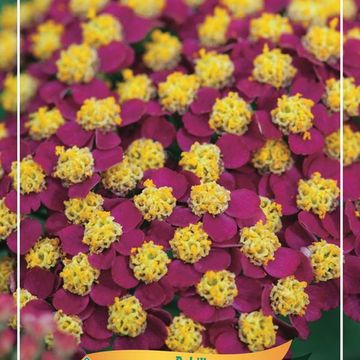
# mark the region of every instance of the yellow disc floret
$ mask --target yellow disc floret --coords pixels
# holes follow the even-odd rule
[[[325,104],[328,108],[330,110],[333,112],[339,112],[340,110],[340,80],[334,79],[336,78],[331,78],[326,81],[326,85],[325,90],[323,97],[323,100]],[[343,85],[345,85],[346,77],[343,82]],[[350,83],[354,82],[352,81],[350,80]],[[344,107],[345,109],[345,105],[344,103]]]
[[[29,117],[29,122],[25,123],[25,127],[27,128],[32,139],[37,140],[43,140],[48,138],[55,134],[61,125],[62,126],[65,122],[65,121],[61,113],[57,108],[49,109],[45,106],[46,107],[40,107],[37,111],[30,114]]]
[[[1,9],[0,16],[0,27],[4,29],[12,30],[16,31],[17,23],[17,8],[16,4],[4,3]]]
[[[171,187],[164,186],[157,188],[151,179],[147,179],[144,183],[144,188],[142,192],[138,195],[134,196],[134,203],[137,209],[142,213],[143,217],[146,221],[160,220],[161,221],[172,214],[173,210],[176,205],[176,199],[173,195]]]
[[[317,60],[325,62],[335,60],[340,57],[340,32],[336,30],[337,20],[335,17],[335,21],[331,21],[330,27],[324,26],[317,26],[317,25],[310,27],[307,33],[303,38],[303,45]]]
[[[195,353],[204,354],[217,354],[217,353],[216,349],[209,347],[200,346],[196,351],[195,349]]]
[[[82,24],[82,29],[83,41],[87,44],[96,48],[107,45],[114,41],[120,41],[123,39],[122,26],[118,20],[113,16],[109,14],[103,14],[95,17],[91,19],[87,22]]]
[[[284,278],[277,281],[276,285],[273,286],[270,295],[270,301],[273,311],[277,314],[284,316],[292,315],[296,315],[303,316],[309,303],[310,303],[308,294],[304,291],[308,284],[304,281],[297,281],[293,275],[288,277]]]
[[[82,242],[89,246],[90,252],[91,253],[99,254],[104,250],[110,247],[114,242],[119,240],[119,239],[122,234],[122,226],[114,221],[114,217],[108,212],[101,210],[95,210],[90,218],[88,222],[85,223],[85,227],[84,236]]]
[[[143,60],[145,65],[149,68],[154,71],[168,70],[174,68],[179,62],[181,57],[182,45],[179,39],[175,36],[167,32],[163,32],[159,30],[154,30],[150,37],[150,41],[145,44],[145,52],[143,56]]]
[[[210,128],[219,133],[223,132],[238,135],[243,135],[247,130],[252,118],[252,113],[250,105],[243,100],[236,92],[229,92],[226,97],[220,99],[218,98],[213,106],[209,121]]]
[[[188,107],[194,100],[197,92],[200,86],[200,80],[197,75],[187,75],[180,72],[175,72],[167,76],[166,81],[159,84],[158,90],[159,100],[161,105],[167,110],[173,113],[177,112],[180,114],[184,114],[188,108]]]
[[[46,175],[43,169],[38,163],[34,161],[31,155],[28,155],[20,161],[20,190],[21,194],[29,194],[34,192],[36,193],[40,192],[45,189],[46,185],[46,180],[45,182]],[[17,187],[17,172],[18,162],[14,161],[11,166],[11,171],[9,175],[13,182],[13,187],[16,191]]]
[[[137,279],[142,281],[147,284],[159,281],[163,276],[165,276],[168,270],[167,266],[171,261],[168,257],[162,246],[154,244],[152,240],[148,242],[144,242],[141,247],[131,249],[130,261],[129,264],[133,271],[134,275]]]
[[[326,214],[332,211],[336,208],[340,191],[337,185],[336,180],[323,178],[319,172],[314,172],[309,180],[305,180],[301,179],[298,184],[297,206],[301,209],[307,211],[311,211],[322,219],[326,216]]]
[[[10,289],[11,278],[14,273],[14,267],[15,263],[14,259],[6,256],[4,256],[0,258],[0,294],[7,293],[11,290]]]
[[[290,85],[297,71],[295,67],[292,64],[292,58],[290,55],[282,53],[280,49],[277,48],[270,50],[267,44],[264,44],[263,52],[254,59],[254,68],[252,73],[253,77],[256,81],[274,86],[276,88],[281,88]]]
[[[235,18],[242,18],[255,13],[262,10],[264,6],[264,0],[220,0],[220,3],[224,6],[229,9],[232,14]]]
[[[189,205],[193,213],[200,216],[206,213],[213,215],[217,215],[222,213],[228,208],[228,204],[230,200],[230,191],[215,182],[206,183],[192,186],[189,201]]]
[[[261,173],[272,173],[280,175],[292,167],[294,161],[291,155],[291,152],[286,142],[282,139],[273,140],[269,138],[261,148],[257,150],[253,153],[251,161],[253,166]]]
[[[32,52],[35,57],[40,60],[47,60],[53,55],[56,50],[60,49],[62,45],[61,40],[62,35],[64,31],[64,27],[62,24],[54,22],[53,20],[48,20],[37,27],[36,31],[30,38],[31,42],[31,46]]]
[[[78,316],[74,315],[70,315],[64,314],[62,310],[58,310],[54,315],[54,319],[57,329],[61,332],[74,337],[79,345],[80,340],[82,333],[83,335],[82,322],[81,320]]]
[[[133,99],[139,99],[145,101],[145,102],[151,100],[156,94],[156,90],[149,76],[145,74],[139,74],[135,75],[131,69],[124,69],[122,73],[124,81],[117,84],[117,91],[119,98],[120,103]]]
[[[62,253],[59,238],[52,238],[46,237],[37,241],[35,244],[28,252],[25,256],[25,259],[27,264],[27,268],[31,268],[38,267],[45,269],[50,269],[54,267],[62,256]]]
[[[104,131],[102,132],[107,132],[115,130],[117,126],[121,125],[122,120],[120,116],[121,111],[120,107],[116,102],[114,97],[109,97],[102,99],[97,99],[93,96],[92,98],[86,99],[77,113],[76,118],[77,123],[86,130],[94,130],[98,129]]]
[[[109,1],[110,0],[70,0],[70,9],[73,14],[81,17],[92,16],[105,7]]]
[[[227,42],[227,32],[231,19],[228,13],[225,9],[219,7],[215,7],[213,15],[207,15],[202,23],[198,26],[198,34],[201,45],[207,47],[215,47],[223,45]]]
[[[143,333],[146,327],[147,313],[143,309],[141,304],[139,300],[134,296],[127,295],[121,298],[115,297],[113,304],[109,306],[108,311],[109,315],[107,328],[114,333],[123,336],[127,336],[133,338]]]
[[[265,227],[266,227],[271,231],[276,233],[280,231],[282,227],[282,223],[281,219],[282,213],[282,206],[274,201],[273,201],[268,198],[261,196],[260,199],[260,207],[263,212],[264,213],[266,218]]]
[[[3,71],[10,70],[14,66],[16,62],[17,46],[17,41],[16,32],[11,30],[0,30],[0,53],[2,54],[0,58],[0,70]]]
[[[196,322],[182,314],[174,317],[171,324],[167,327],[167,337],[165,341],[166,346],[172,351],[187,352],[195,352],[200,346],[202,342],[202,333],[205,329],[201,324]]]
[[[275,345],[276,339],[276,331],[278,328],[278,326],[274,325],[272,316],[267,316],[263,314],[262,310],[258,311],[254,311],[250,313],[245,313],[241,314],[239,320],[238,324],[239,328],[239,336],[240,340],[244,342],[248,347],[250,351],[254,352],[258,351],[262,351]]]
[[[94,160],[92,155],[88,147],[80,148],[76,146],[66,149],[62,146],[56,146],[56,154],[58,157],[57,164],[54,171],[53,176],[58,178],[64,181],[64,183],[68,185],[73,184],[80,183],[92,176],[94,169]]]
[[[240,235],[240,241],[241,247],[240,251],[249,259],[251,263],[258,266],[267,265],[269,261],[274,260],[274,255],[277,249],[281,248],[281,244],[277,236],[271,231],[260,221],[252,227],[246,227],[242,228]]]
[[[360,27],[358,26],[356,26],[347,31],[345,37],[346,41],[351,39],[360,40]]]
[[[234,300],[238,293],[235,281],[235,274],[226,270],[219,271],[207,271],[202,277],[200,281],[196,286],[196,290],[198,294],[202,297],[207,300],[210,305],[222,308],[226,307],[232,304]]]
[[[96,50],[91,47],[87,44],[74,44],[69,46],[66,50],[61,51],[60,56],[56,63],[57,69],[57,78],[64,83],[71,85],[77,83],[89,83],[95,76],[99,61]]]
[[[316,282],[322,281],[326,281],[340,277],[340,268],[341,250],[337,245],[328,243],[324,240],[320,240],[320,241],[312,243],[308,248],[311,252],[310,259],[311,265],[313,269],[315,277]]]
[[[151,169],[157,169],[163,167],[165,163],[166,158],[166,154],[164,149],[161,143],[151,139],[141,138],[134,141],[130,144],[125,153],[128,162],[136,165],[144,171]]]
[[[126,5],[132,9],[137,15],[147,18],[151,18],[159,16],[163,10],[165,6],[166,2],[165,0],[145,0],[147,1],[139,0],[120,0],[121,4]]]
[[[203,229],[203,224],[200,222],[195,224],[191,224],[186,227],[182,228],[177,228],[172,239],[169,243],[172,249],[174,257],[178,258],[183,261],[187,263],[195,263],[202,258],[207,256],[211,250],[211,246],[212,242],[207,233]]]
[[[30,302],[38,299],[35,295],[31,294],[27,289],[21,288],[20,287],[20,292],[19,296],[20,300],[20,310]],[[9,326],[16,330],[17,327],[17,314],[14,314],[9,321]],[[13,294],[12,293],[15,306],[17,306],[18,302],[18,290],[16,290]]]
[[[181,158],[179,164],[183,169],[189,171],[193,173],[204,183],[206,182],[217,181],[222,173],[223,167],[220,150],[217,145],[213,144],[202,144],[195,142],[191,147],[189,151],[181,153]]]
[[[63,280],[63,288],[68,291],[74,294],[82,296],[89,294],[91,290],[92,285],[96,282],[100,274],[99,270],[92,267],[89,262],[87,255],[83,253],[79,253],[71,259],[64,259],[64,267],[60,275]]]
[[[5,139],[7,136],[8,138],[9,132],[8,134],[7,124],[4,122],[0,122],[0,140]]]
[[[3,199],[0,199],[0,240],[6,239],[16,228],[17,226],[17,215],[8,208],[5,203],[5,198],[1,198]]]
[[[206,52],[203,48],[199,52],[199,58],[195,60],[195,73],[199,78],[202,86],[212,87],[220,89],[228,85],[232,82],[233,78],[234,69],[234,65],[230,58],[227,54],[220,54],[213,51]]]
[[[263,13],[260,17],[250,20],[250,39],[257,41],[260,39],[266,39],[270,40],[275,43],[277,43],[283,34],[290,34],[293,32],[289,19],[278,14],[268,13]]]

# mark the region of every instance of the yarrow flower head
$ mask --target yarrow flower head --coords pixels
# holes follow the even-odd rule
[[[217,181],[222,173],[223,167],[221,159],[221,153],[219,148],[214,144],[202,144],[195,142],[191,147],[189,151],[181,153],[181,158],[178,164],[185,170],[192,172],[199,177],[200,181],[205,183],[206,182]]]
[[[282,139],[268,139],[262,147],[253,153],[251,161],[253,166],[261,173],[268,173],[281,174],[291,168],[294,162],[294,161],[291,155],[291,152],[286,142]]]
[[[238,135],[243,135],[247,131],[252,119],[252,113],[251,106],[247,103],[235,92],[229,92],[224,98],[216,99],[215,104],[213,105],[209,120],[209,124],[210,128],[219,133],[223,132]]]
[[[253,78],[257,81],[261,83],[269,84],[276,88],[280,88],[288,86],[292,81],[297,72],[296,68],[292,64],[292,59],[290,55],[282,53],[280,49],[277,48],[270,50],[267,44],[264,44],[263,52],[254,59],[254,66],[252,74]]]
[[[240,1],[236,0],[221,0],[220,3],[224,6],[229,9],[232,14],[235,18],[243,18],[249,15],[251,15],[257,12],[262,10],[264,6],[264,0],[244,0]]]
[[[229,271],[225,270],[219,271],[207,271],[203,276],[200,281],[196,286],[196,290],[198,294],[202,297],[207,300],[210,305],[222,308],[226,307],[232,304],[234,300],[238,293],[235,281],[235,274]]]
[[[182,45],[179,39],[175,36],[167,32],[163,32],[159,30],[156,30],[151,33],[150,37],[150,41],[145,44],[145,52],[143,56],[143,60],[145,65],[149,68],[154,71],[168,70],[172,69],[177,66],[179,62],[181,57]]]
[[[320,241],[312,243],[308,248],[310,252],[310,260],[314,273],[316,282],[322,281],[326,281],[340,277],[340,272],[341,250],[337,245],[328,243],[324,240],[320,240]]]
[[[5,29],[0,31],[0,52],[2,55],[0,58],[0,70],[2,71],[11,69],[14,65],[16,61],[17,43],[16,32],[12,30],[7,30]]]
[[[203,22],[198,27],[198,34],[201,45],[205,47],[215,47],[226,44],[227,38],[227,32],[231,19],[227,11],[220,7],[215,7],[213,15],[207,15]]]
[[[121,298],[117,297],[114,298],[114,303],[108,307],[108,311],[109,315],[107,328],[114,333],[122,336],[126,336],[134,338],[143,333],[146,327],[147,319],[147,313],[144,311],[140,302],[135,296],[128,295]]]
[[[189,225],[185,227],[176,229],[173,237],[169,243],[173,252],[174,257],[178,258],[183,261],[187,263],[195,263],[209,254],[211,247],[212,242],[208,235],[204,230],[202,222],[197,222],[199,223]]]
[[[202,183],[204,184],[196,185],[192,186],[189,201],[189,205],[192,210],[194,214],[200,216],[206,213],[213,215],[217,215],[222,213],[228,208],[228,204],[230,200],[230,191],[215,182]]]
[[[340,191],[335,180],[323,178],[319,172],[314,172],[309,180],[305,180],[301,179],[298,184],[297,205],[300,209],[307,211],[311,211],[322,219],[326,216],[326,214],[334,210],[337,204]]]
[[[69,6],[72,13],[75,15],[82,17],[90,16],[95,14],[106,6],[109,1],[110,0],[70,0]]]
[[[44,237],[44,238],[38,240],[32,248],[28,252],[25,256],[25,259],[27,264],[27,268],[32,268],[39,267],[45,269],[50,269],[54,267],[62,256],[62,252],[59,238]]]
[[[141,247],[131,249],[130,261],[130,265],[136,278],[146,283],[151,283],[159,281],[163,276],[165,276],[168,270],[167,266],[171,261],[168,257],[162,246],[154,244],[154,241],[144,242]]]
[[[174,317],[171,324],[167,327],[167,337],[165,341],[168,348],[173,351],[190,352],[195,352],[200,346],[202,342],[202,333],[205,329],[201,324],[196,322],[182,314]]]
[[[275,313],[284,316],[295,315],[304,316],[306,309],[310,302],[308,294],[304,291],[308,284],[304,281],[299,281],[293,276],[288,277],[284,278],[277,281],[276,285],[273,286],[270,294],[270,298],[271,306]]]
[[[117,84],[117,91],[119,98],[120,103],[133,99],[139,99],[145,101],[145,102],[151,100],[156,94],[156,90],[149,76],[145,74],[134,74],[132,70],[126,69],[122,71],[123,81]]]
[[[136,207],[141,213],[144,219],[148,221],[159,220],[163,220],[167,217],[171,215],[176,205],[176,199],[173,195],[173,191],[171,187],[164,186],[162,187],[156,187],[152,180],[148,179],[144,182],[144,188],[141,194],[134,196],[134,203]]]
[[[94,78],[99,62],[98,55],[95,49],[84,43],[82,44],[71,45],[65,50],[61,51],[60,56],[56,63],[57,69],[57,76],[60,81],[70,85],[77,83],[88,83]]]
[[[191,75],[187,75],[180,72],[176,71],[167,76],[166,80],[160,83],[158,87],[158,92],[160,104],[167,110],[173,113],[177,112],[180,114],[184,114],[188,108],[189,105],[195,100],[196,94],[200,86],[200,80],[198,76],[193,74]]]
[[[29,116],[29,121],[25,123],[25,127],[27,128],[32,139],[37,140],[43,140],[48,138],[55,134],[59,128],[65,123],[65,121],[60,111],[56,108],[49,109],[49,108],[45,106],[40,108],[35,112],[31,113]]]
[[[260,199],[260,207],[263,212],[264,213],[266,218],[265,227],[271,231],[272,232],[276,233],[280,231],[282,227],[282,223],[281,219],[282,213],[282,206],[274,201],[273,201],[266,197],[261,196]]]
[[[4,240],[5,239],[16,229],[17,225],[17,215],[8,208],[5,203],[5,198],[1,198],[3,199],[0,199],[0,240]]]
[[[199,50],[199,58],[195,60],[195,73],[198,77],[200,81],[202,86],[213,87],[219,89],[223,88],[231,83],[234,71],[234,65],[230,58],[227,54],[220,54],[213,51],[208,52],[204,49]]]
[[[99,270],[92,267],[89,262],[87,255],[83,253],[79,253],[70,259],[63,259],[64,267],[60,275],[63,281],[63,288],[68,291],[76,295],[84,296],[88,294],[91,290],[92,285],[96,282],[100,274]]]
[[[104,132],[108,132],[116,129],[116,127],[120,125],[122,121],[120,114],[121,111],[120,106],[116,102],[114,97],[109,97],[102,99],[97,99],[93,97],[92,98],[86,99],[77,113],[76,118],[77,123],[86,130],[94,130],[98,129]]]
[[[164,8],[166,3],[165,0],[149,0],[145,1],[141,0],[120,0],[121,4],[126,5],[129,7],[138,15],[145,18],[152,18],[156,17],[160,15]]]
[[[239,332],[239,336],[240,340],[247,344],[250,351],[254,352],[258,351],[262,351],[275,345],[276,339],[276,331],[278,328],[278,326],[274,325],[272,316],[265,316],[261,310],[259,311],[254,311],[250,313],[245,313],[241,314],[238,322]]]
[[[62,310],[57,310],[54,316],[54,320],[58,331],[59,331],[65,334],[73,336],[76,340],[78,344],[80,344],[80,340],[83,333],[84,333],[83,329],[83,325],[82,321],[78,316],[74,315],[69,315],[65,314]]]
[[[246,227],[242,228],[240,235],[240,244],[241,246],[240,251],[249,259],[251,263],[258,266],[267,265],[269,261],[274,260],[274,255],[277,249],[281,248],[281,244],[277,236],[271,231],[261,221],[251,227]]]

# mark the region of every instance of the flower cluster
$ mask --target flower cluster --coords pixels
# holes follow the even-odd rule
[[[308,323],[319,319],[323,312],[339,306],[340,247],[339,210],[340,181],[339,66],[340,51],[339,8],[324,1],[291,0],[286,7],[279,1],[189,0],[31,0],[22,4],[22,31],[23,70],[21,74],[21,155],[17,161],[14,120],[16,107],[16,78],[11,71],[14,59],[8,49],[0,64],[3,73],[1,103],[9,120],[0,126],[1,177],[0,186],[0,238],[12,254],[16,252],[16,191],[20,191],[22,279],[22,312],[36,315],[40,308],[51,312],[56,332],[71,337],[77,346],[77,355],[107,349],[153,349],[205,353],[245,353],[268,349],[295,337],[306,338],[309,334]],[[360,228],[360,184],[351,175],[357,172],[360,156],[359,133],[353,120],[359,113],[358,63],[348,63],[345,98],[347,148],[344,154],[350,174],[348,195],[349,233],[348,251],[349,277],[359,273],[357,232]],[[7,258],[0,258],[1,292],[12,292],[12,262]],[[7,32],[15,30],[4,10],[0,24]],[[48,350],[57,348],[50,330],[44,347]],[[356,305],[360,291],[351,285],[350,291]],[[358,11],[354,0],[353,11],[346,14],[349,24]],[[349,42],[359,44],[354,28]]]

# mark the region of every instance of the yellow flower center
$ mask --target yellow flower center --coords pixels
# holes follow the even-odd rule
[[[197,75],[187,75],[180,72],[175,72],[169,75],[168,75],[165,82],[161,82],[158,87],[158,92],[160,104],[167,110],[173,113],[176,112],[180,114],[184,114],[189,106],[194,100],[197,92],[200,86],[200,80]]]
[[[247,130],[252,118],[252,113],[250,105],[245,102],[236,92],[229,92],[227,96],[221,99],[218,98],[213,106],[209,121],[210,128],[217,132],[222,133],[222,132],[239,135],[243,135]]]
[[[143,56],[143,60],[145,65],[152,70],[157,71],[165,70],[174,68],[179,62],[181,57],[182,45],[180,41],[177,37],[170,34],[166,32],[161,32],[160,30],[156,30],[152,32],[150,37],[150,41],[145,44],[145,52]]]
[[[77,316],[73,315],[69,315],[65,314],[62,310],[60,310],[55,313],[54,318],[56,325],[57,328],[60,332],[73,336],[76,340],[78,344],[80,343],[80,339],[82,334],[83,334],[82,323],[81,319]]]
[[[37,111],[30,114],[29,117],[29,121],[24,125],[28,130],[31,137],[35,140],[41,140],[46,139],[50,137],[56,133],[59,127],[63,125],[65,121],[61,113],[57,108],[49,109],[46,107],[40,107]]]
[[[340,278],[340,265],[341,251],[339,247],[334,244],[327,243],[324,239],[314,243],[307,248],[311,251],[310,259],[311,263],[315,276],[315,282],[323,281],[327,281],[336,278]]]
[[[57,69],[57,76],[59,80],[69,85],[77,83],[88,83],[94,78],[98,65],[99,59],[96,50],[91,47],[87,44],[74,45],[74,44],[69,46],[66,50],[61,51],[60,56],[56,63]]]
[[[85,130],[92,130],[99,129],[105,132],[114,131],[116,127],[120,125],[122,121],[120,114],[121,110],[119,105],[115,101],[114,97],[108,97],[104,99],[97,99],[93,97],[92,98],[86,99],[80,109],[77,113],[76,118],[77,123],[81,125]]]
[[[195,73],[199,78],[202,86],[214,87],[215,88],[220,89],[228,85],[232,82],[232,78],[234,70],[234,65],[231,60],[227,54],[219,54],[213,51],[207,52],[202,48],[199,52],[199,58],[195,60]]]
[[[138,195],[134,196],[134,203],[137,208],[142,214],[144,219],[148,221],[157,220],[161,221],[170,216],[174,209],[176,205],[176,199],[172,193],[172,188],[167,186],[156,188],[152,180],[148,179],[144,183],[144,188],[142,192]]]
[[[95,14],[99,11],[106,6],[109,1],[110,0],[70,0],[70,9],[73,14],[79,16],[83,17],[90,16]]]
[[[242,18],[255,13],[262,10],[264,6],[264,1],[262,0],[221,0],[220,3],[227,8],[228,8],[235,18]]]
[[[189,205],[193,213],[200,216],[206,213],[213,215],[222,214],[228,207],[228,203],[230,200],[230,191],[218,184],[214,182],[210,182],[192,186],[189,201]]]
[[[308,304],[310,303],[308,294],[303,290],[307,287],[307,283],[305,281],[299,282],[301,281],[296,280],[294,276],[291,276],[284,278],[277,281],[276,285],[273,286],[270,294],[270,298],[271,306],[275,313],[284,316],[292,315],[296,315],[303,316]]]
[[[280,231],[282,227],[282,223],[281,219],[282,213],[282,206],[274,201],[272,201],[268,198],[260,196],[261,203],[260,201],[260,207],[264,214],[265,214],[266,220],[265,227],[272,232],[276,233]]]
[[[298,184],[297,206],[301,209],[307,211],[311,211],[317,215],[322,219],[326,216],[327,213],[332,211],[336,208],[340,191],[335,180],[322,178],[320,172],[314,172],[309,180],[305,180],[301,179]]]
[[[109,44],[114,41],[120,41],[123,39],[122,26],[116,18],[109,14],[103,14],[97,16],[93,18],[87,22],[82,24],[82,32],[84,43],[85,43],[96,48]]]
[[[121,4],[126,5],[132,9],[133,9],[136,14],[143,17],[147,18],[151,18],[159,16],[164,8],[166,3],[165,0],[145,0],[147,1],[139,0],[120,0]]]
[[[15,262],[12,258],[4,256],[0,258],[0,293],[8,293],[10,289],[10,285],[11,277],[14,272],[14,268]]]
[[[7,136],[8,138],[8,132],[5,122],[0,122],[0,140],[5,139]]]
[[[268,39],[275,43],[277,43],[283,34],[292,34],[293,31],[290,23],[288,18],[282,16],[278,14],[267,13],[263,13],[260,17],[250,20],[250,35],[251,39],[257,41],[260,39]]]
[[[64,31],[64,28],[62,24],[57,23],[52,20],[48,20],[38,26],[36,32],[30,37],[33,55],[37,58],[41,60],[45,60],[50,58],[57,49],[61,48],[61,38]]]
[[[317,59],[325,62],[331,60],[336,59],[340,57],[340,32],[336,30],[337,20],[336,18],[330,22],[330,27],[317,25],[310,27],[307,33],[303,38],[303,44],[306,49]]]
[[[251,227],[246,227],[242,228],[240,235],[241,252],[250,260],[250,262],[258,266],[267,265],[270,260],[274,260],[274,253],[282,246],[277,236],[271,231],[260,221],[255,225]]]
[[[331,78],[326,81],[326,86],[325,91],[323,96],[323,100],[326,105],[328,109],[334,112],[339,112],[340,110],[340,81],[335,79],[336,78]],[[345,92],[345,80],[347,80],[348,79],[344,79],[343,86],[344,84],[344,94]],[[349,83],[349,85],[354,82],[351,80],[347,82]],[[357,94],[355,92],[353,95]],[[344,103],[344,107],[345,109],[345,105]]]
[[[127,295],[121,298],[115,296],[114,302],[108,309],[109,316],[107,328],[114,333],[123,336],[128,336],[134,338],[143,333],[146,327],[147,313],[143,309],[141,304],[139,300],[134,296]]]
[[[165,342],[167,346],[171,351],[186,352],[195,352],[200,346],[202,342],[202,333],[205,329],[201,324],[196,322],[182,314],[174,317],[171,324],[167,327],[167,338]]]
[[[124,69],[122,73],[124,81],[117,84],[117,92],[119,96],[120,103],[133,99],[139,99],[144,101],[148,101],[153,98],[156,94],[156,90],[152,83],[152,81],[147,74],[142,74],[134,75],[132,70],[128,69]]]
[[[21,309],[31,301],[33,300],[37,300],[38,298],[30,293],[29,291],[23,288],[20,288],[20,309]],[[9,326],[16,330],[17,327],[17,315],[15,314],[9,321]],[[17,298],[18,290],[17,290],[13,293],[13,297],[15,305],[16,307],[17,305]]]
[[[252,74],[255,80],[259,82],[271,85],[278,88],[289,86],[297,71],[296,68],[292,66],[292,59],[290,55],[282,53],[280,49],[276,48],[271,50],[270,51],[267,44],[265,44],[263,50],[262,54],[257,56],[254,61],[254,68]]]
[[[144,242],[141,247],[131,249],[130,261],[130,265],[136,278],[146,283],[151,283],[159,281],[163,276],[165,276],[168,270],[167,266],[171,261],[168,257],[162,246],[154,244],[152,240],[148,242]]]
[[[145,171],[151,169],[157,169],[163,167],[166,159],[166,154],[162,145],[160,142],[149,139],[142,138],[137,140],[133,141],[127,149],[125,153],[128,162],[138,166],[141,170]]]
[[[192,172],[200,178],[201,182],[209,182],[218,180],[223,169],[220,150],[217,145],[211,144],[201,144],[196,142],[191,146],[190,151],[181,153],[181,158],[178,164],[185,170]]]
[[[51,3],[51,0],[32,0],[32,2],[33,6],[37,13],[38,14],[42,14],[46,12],[48,10]]]
[[[16,229],[17,225],[17,217],[16,213],[12,212],[5,204],[5,198],[1,198],[3,199],[0,199],[0,238],[1,240],[5,239]]]
[[[217,353],[216,349],[209,347],[200,346],[196,351],[195,349],[195,353],[206,354],[217,354]]]
[[[87,295],[91,290],[92,285],[96,282],[101,272],[91,266],[88,260],[88,256],[83,253],[79,253],[71,259],[64,259],[64,267],[60,275],[63,280],[63,288],[68,291],[74,294],[82,296]]]
[[[215,47],[223,45],[227,42],[227,32],[231,19],[228,13],[224,8],[216,7],[213,15],[207,15],[203,23],[199,25],[198,30],[198,34],[200,41],[201,45],[207,47]]]
[[[0,70],[8,70],[12,68],[15,64],[16,60],[17,48],[17,42],[16,33],[11,30],[0,30],[0,53],[2,54],[0,58]]]
[[[239,320],[238,324],[239,328],[239,336],[240,340],[247,344],[250,351],[254,352],[258,351],[262,351],[275,345],[276,339],[276,331],[278,328],[278,326],[274,325],[272,316],[265,316],[261,310],[259,311],[254,311],[250,313],[245,313],[241,314]]]
[[[360,27],[354,27],[347,31],[347,32],[345,36],[346,40],[354,39],[356,40],[360,40]]]
[[[0,27],[4,29],[17,31],[16,30],[17,24],[17,6],[14,4],[4,4],[2,7],[0,15]]]
[[[108,212],[101,210],[95,210],[90,218],[88,222],[85,223],[85,229],[84,236],[82,242],[87,245],[88,245],[91,253],[99,254],[104,250],[110,247],[112,243],[119,240],[119,239],[122,234],[122,226],[114,221],[114,217]]]
[[[66,185],[67,184],[71,184],[80,183],[92,176],[94,169],[94,160],[89,148],[85,147],[83,148],[79,148],[76,146],[66,149],[62,146],[56,146],[56,154],[58,157],[57,164],[53,176],[57,177],[64,181]]]
[[[186,227],[182,228],[177,228],[172,239],[169,243],[173,251],[174,257],[178,258],[187,263],[195,263],[201,259],[209,254],[211,247],[212,242],[207,233],[203,229],[203,224],[200,222],[196,224],[191,224]]]
[[[294,162],[292,157],[291,152],[287,144],[283,139],[279,139],[275,140],[269,139],[265,143],[261,148],[257,150],[253,153],[251,162],[254,167],[259,170],[260,173],[268,173],[281,174],[287,170],[291,168]]]
[[[21,194],[37,193],[41,191],[47,186],[45,181],[46,175],[42,167],[37,163],[33,159],[31,155],[29,155],[20,161],[20,190]],[[13,183],[13,187],[16,191],[17,187],[17,170],[18,162],[16,161],[11,164],[11,171],[9,175],[12,179]]]
[[[219,271],[207,271],[202,277],[200,281],[196,286],[196,290],[199,295],[207,300],[210,305],[222,308],[226,307],[232,304],[234,300],[238,293],[235,281],[235,274],[232,273],[226,270]]]
[[[62,256],[60,241],[58,238],[53,238],[45,237],[45,238],[38,240],[32,248],[28,252],[25,256],[25,259],[27,263],[27,268],[31,268],[38,267],[45,269],[50,269],[54,267]]]

